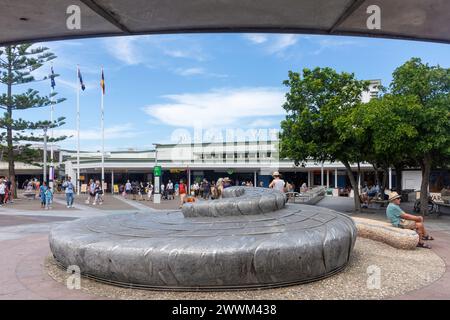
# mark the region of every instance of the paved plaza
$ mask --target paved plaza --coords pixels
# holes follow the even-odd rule
[[[51,228],[62,223],[84,217],[102,216],[117,213],[146,212],[150,214],[158,213],[157,209],[172,210],[178,209],[179,200],[164,200],[161,204],[145,201],[126,199],[120,196],[105,195],[104,204],[95,206],[85,203],[86,196],[82,195],[76,198],[74,208],[66,209],[64,202],[64,194],[57,194],[55,198],[55,203],[52,210],[42,210],[38,200],[17,199],[14,203],[0,208],[0,288],[0,299],[124,299],[128,298],[147,299],[162,299],[166,298],[177,299],[201,299],[205,298],[220,299],[250,298],[287,299],[334,298],[330,295],[319,296],[325,286],[342,282],[357,269],[355,265],[349,266],[348,271],[324,280],[323,285],[315,283],[292,287],[256,291],[229,293],[176,293],[135,291],[98,285],[91,280],[85,280],[90,290],[69,290],[64,283],[64,272],[52,265],[51,255],[48,242],[48,233]],[[423,281],[420,288],[408,287],[413,289],[397,294],[391,289],[391,295],[368,295],[364,292],[359,293],[361,298],[418,299],[450,299],[450,273],[448,269],[450,262],[450,216],[443,215],[439,217],[426,216],[425,224],[436,239],[430,242],[433,247],[432,252],[425,249],[418,249],[413,252],[403,252],[403,260],[410,254],[414,255],[413,259],[422,259],[421,268],[431,274],[427,282]],[[317,204],[318,205],[356,216],[385,221],[385,213],[383,209],[368,209],[359,214],[352,213],[353,199],[326,197]],[[381,264],[392,260],[382,247],[391,252],[400,252],[387,246],[363,239],[357,245],[357,251],[363,253],[355,258],[355,263],[364,258],[364,248],[378,248],[379,252],[375,255]],[[412,203],[402,203],[404,211],[412,212]],[[414,265],[408,265],[413,273]],[[439,268],[443,268],[442,273],[437,272]],[[350,294],[347,298],[356,298]]]

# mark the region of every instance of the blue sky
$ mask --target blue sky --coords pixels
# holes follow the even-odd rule
[[[392,71],[411,57],[419,57],[426,62],[450,68],[450,46],[436,43],[350,37],[277,34],[185,34],[100,38],[40,43],[53,51],[58,57],[53,63],[55,72],[62,75],[56,79],[56,92],[68,100],[56,106],[55,117],[66,116],[66,125],[54,132],[58,134],[73,134],[73,138],[59,143],[62,148],[75,149],[76,107],[76,65],[79,64],[87,88],[80,96],[81,122],[81,150],[99,150],[101,145],[100,118],[100,67],[104,67],[106,84],[105,107],[105,150],[152,149],[152,143],[178,142],[180,137],[194,136],[194,125],[203,135],[203,140],[207,141],[225,134],[225,130],[258,130],[277,129],[284,113],[282,106],[287,88],[281,83],[286,79],[289,70],[299,71],[303,68],[324,67],[328,66],[340,71],[354,72],[359,79],[381,79],[384,85],[390,83]],[[49,108],[18,113],[23,118],[35,120],[49,118]],[[50,91],[49,80],[33,85],[44,94]],[[49,74],[50,64],[34,72],[37,79]],[[14,90],[27,89],[20,86]]]

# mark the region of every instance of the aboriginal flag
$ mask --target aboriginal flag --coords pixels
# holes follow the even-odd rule
[[[102,68],[101,76],[100,87],[101,85],[103,96],[105,93],[105,86],[104,73]]]

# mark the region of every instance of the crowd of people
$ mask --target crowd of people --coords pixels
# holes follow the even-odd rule
[[[180,201],[180,207],[186,202],[193,202],[200,199],[205,200],[209,200],[220,199],[225,188],[238,184],[238,182],[234,182],[228,177],[223,177],[216,180],[209,180],[205,178],[201,179],[197,179],[188,187],[184,180],[174,181],[170,179],[165,183],[160,184],[159,193],[162,200],[173,200],[178,196]],[[127,182],[118,186],[119,194],[128,199],[146,201],[153,201],[154,195],[157,192],[151,181],[145,183],[135,180],[131,181],[127,179]],[[296,187],[293,183],[285,181],[281,179],[280,173],[274,171],[273,176],[274,179],[268,187],[284,192],[294,192]],[[254,183],[250,180],[244,180],[238,185],[253,187]],[[307,188],[306,183],[303,183],[300,189],[306,192]],[[264,187],[263,182],[259,181],[258,187]]]
[[[173,200],[178,196],[180,199],[180,206],[187,201],[194,201],[198,199],[208,200],[218,199],[222,197],[223,189],[235,185],[229,177],[226,177],[215,180],[209,180],[205,178],[201,180],[196,180],[188,187],[183,179],[176,181],[169,180],[165,183],[161,183],[159,191],[162,200]],[[67,207],[72,209],[73,205],[76,187],[69,176],[59,180],[54,180],[52,188],[47,182],[40,182],[38,178],[26,179],[21,185],[24,194],[40,200],[41,209],[52,209],[53,200],[55,192],[61,192],[65,194]],[[118,186],[119,192],[122,196],[133,200],[152,201],[155,191],[155,186],[151,182],[132,181],[128,180]],[[86,192],[87,196],[85,204],[100,205],[104,203],[104,191],[99,180],[90,179],[86,187]],[[12,202],[11,189],[11,183],[6,176],[0,179],[0,206],[6,203]],[[269,187],[277,189],[283,192],[291,192],[295,191],[295,185],[289,182],[285,182],[280,177],[280,173],[276,172],[273,174],[274,180]],[[244,180],[239,185],[253,187],[254,183],[250,180]],[[259,181],[258,187],[263,187],[263,182]],[[304,183],[300,189],[307,189]]]

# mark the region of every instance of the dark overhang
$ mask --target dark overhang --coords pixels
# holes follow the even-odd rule
[[[108,36],[150,34],[181,33],[235,32],[288,33],[342,35],[393,38],[450,43],[450,0],[445,0],[0,0],[0,45],[16,43]],[[374,28],[371,18],[375,13],[373,5],[380,9],[380,29]],[[77,6],[80,10],[80,28],[71,29],[75,24]]]

